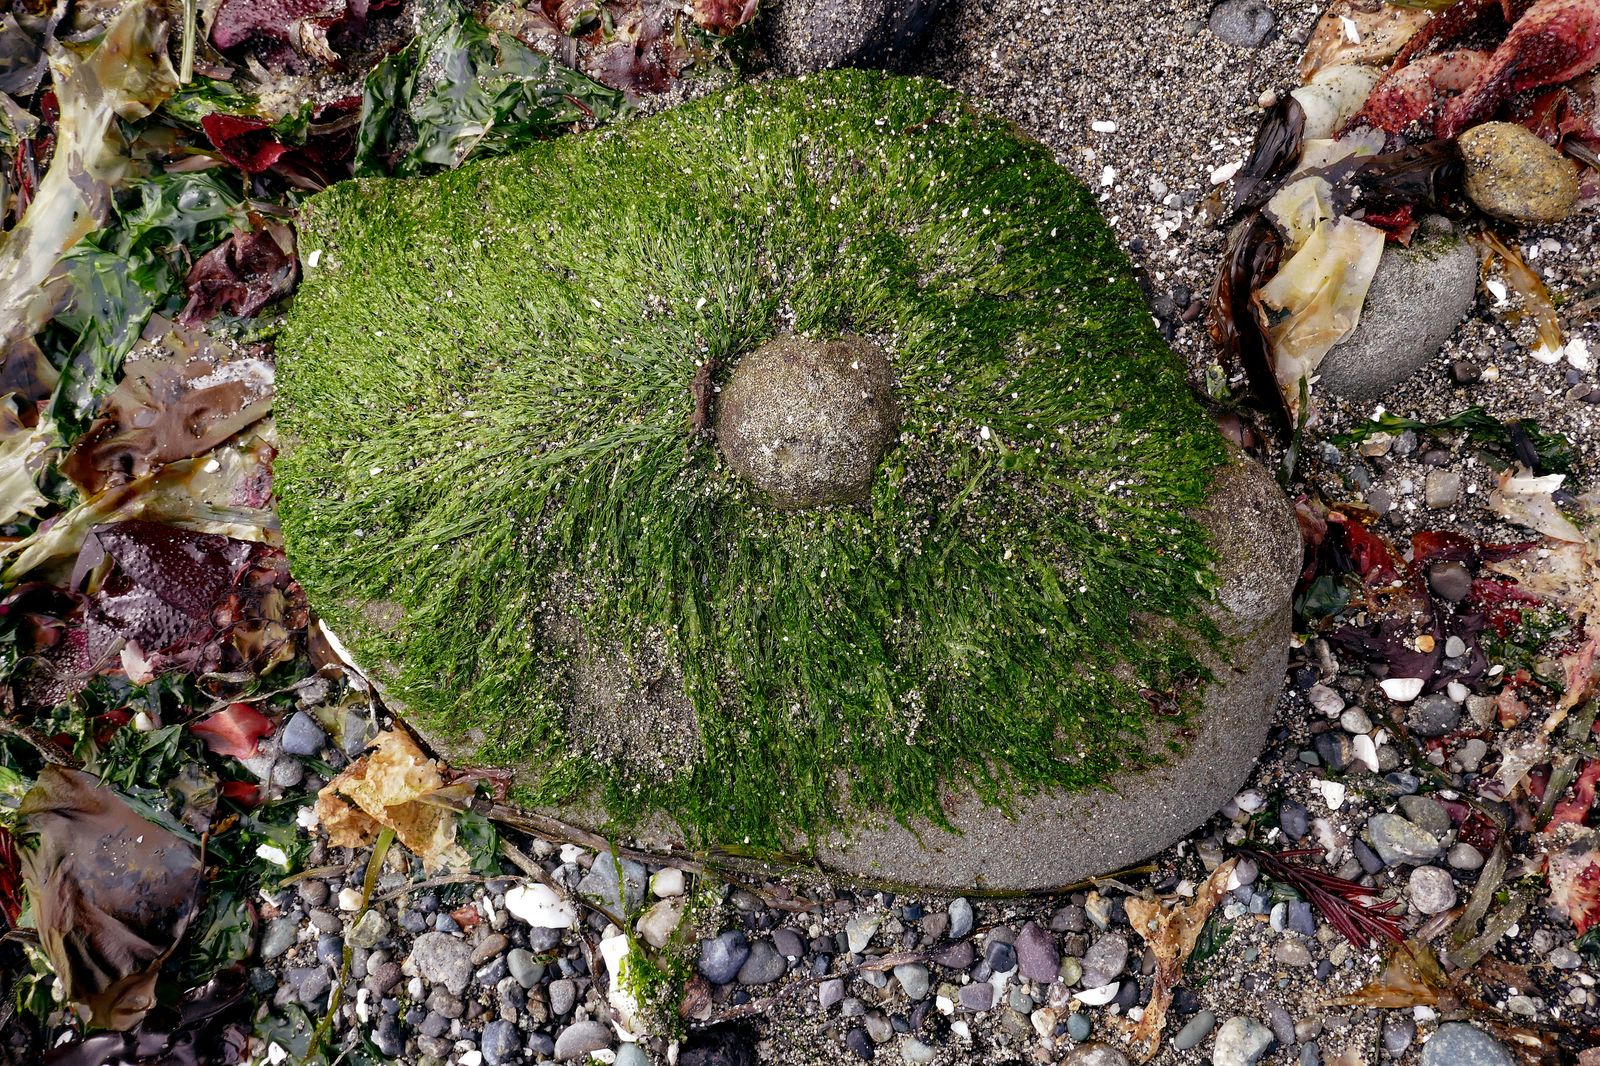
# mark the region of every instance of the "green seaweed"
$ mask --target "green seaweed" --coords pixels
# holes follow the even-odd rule
[[[1038,146],[930,81],[843,72],[725,92],[660,115],[417,180],[367,179],[334,187],[306,201],[300,235],[308,271],[279,342],[279,424],[286,444],[275,474],[288,553],[314,607],[411,717],[460,758],[519,769],[522,802],[556,802],[598,787],[611,814],[626,821],[660,808],[701,839],[775,846],[838,823],[852,808],[939,821],[944,792],[963,783],[997,805],[1037,788],[1085,789],[1179,749],[1184,700],[1149,699],[1153,693],[1195,692],[1204,670],[1183,632],[1208,632],[1202,612],[1212,581],[1207,535],[1195,517],[1226,447],[1195,401],[1090,193]],[[869,504],[794,512],[773,509],[721,464],[714,444],[691,432],[692,382],[704,359],[722,368],[779,332],[872,337],[891,355],[903,412],[901,439],[881,464]],[[698,754],[661,773],[579,752],[568,731],[571,649],[550,634],[556,617],[579,619],[594,648],[664,646],[695,718]]]

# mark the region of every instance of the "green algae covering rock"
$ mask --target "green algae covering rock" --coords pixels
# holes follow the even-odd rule
[[[949,832],[972,809],[1000,818],[1051,797],[1097,797],[1161,763],[1180,767],[1234,661],[1219,651],[1244,631],[1214,601],[1218,518],[1212,487],[1239,466],[1190,394],[1090,193],[1038,147],[936,84],[857,71],[738,89],[647,119],[433,177],[343,183],[307,201],[300,227],[307,274],[279,344],[279,503],[292,566],[318,612],[407,718],[454,761],[515,768],[522,799],[700,842],[822,848],[837,865],[894,880],[881,855],[851,855],[852,833]],[[1264,696],[1252,688],[1241,728],[1198,800],[1156,831],[1179,834],[1214,810],[1260,747]],[[1288,563],[1242,576],[1252,656],[1280,664]],[[1246,515],[1286,555],[1282,500],[1275,496]],[[961,883],[990,875],[911,867],[910,881]],[[1058,862],[989,879],[1036,882],[1075,868]]]

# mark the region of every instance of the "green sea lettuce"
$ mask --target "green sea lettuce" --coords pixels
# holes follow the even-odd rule
[[[1032,788],[1086,789],[1175,749],[1200,669],[1194,646],[1212,579],[1207,535],[1194,517],[1226,449],[1156,330],[1129,265],[1086,189],[1040,147],[936,83],[864,72],[842,72],[727,91],[655,116],[422,179],[369,179],[338,185],[306,201],[299,235],[307,273],[279,343],[277,491],[291,565],[317,611],[411,719],[454,758],[516,768],[524,800],[550,802],[597,790],[611,815],[632,819],[658,808],[704,839],[769,845],[838,822],[854,809],[937,820],[946,790],[965,784],[996,804]],[[866,337],[889,354],[900,423],[864,503],[783,510],[733,473],[695,417],[697,378],[723,384],[744,354],[781,334]]]

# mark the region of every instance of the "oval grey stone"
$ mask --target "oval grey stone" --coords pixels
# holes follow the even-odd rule
[[[555,1040],[554,1057],[557,1061],[569,1061],[587,1058],[592,1052],[610,1048],[614,1042],[614,1029],[609,1025],[590,1020],[575,1023],[562,1030]]]
[[[1430,215],[1422,220],[1409,248],[1386,246],[1369,290],[1359,324],[1351,335],[1328,352],[1318,367],[1315,388],[1356,401],[1376,400],[1432,360],[1457,328],[1475,301],[1479,265],[1477,254],[1445,218]]]
[[[1367,828],[1373,849],[1386,865],[1392,866],[1404,863],[1428,863],[1440,853],[1440,841],[1424,829],[1405,818],[1395,814],[1381,813],[1370,818]]]
[[[1452,1022],[1441,1025],[1423,1047],[1421,1066],[1515,1066],[1515,1059],[1507,1049],[1495,1039],[1469,1023]]]

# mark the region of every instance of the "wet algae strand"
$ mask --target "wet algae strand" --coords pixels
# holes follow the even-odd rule
[[[308,271],[279,344],[280,507],[292,565],[316,609],[405,712],[456,759],[517,768],[525,802],[595,795],[623,821],[664,810],[700,839],[770,845],[849,818],[853,809],[938,819],[942,792],[965,782],[993,803],[1035,788],[1085,789],[1174,749],[1183,712],[1154,694],[1191,691],[1198,660],[1176,633],[1198,627],[1211,576],[1206,534],[1192,517],[1226,452],[1153,325],[1129,266],[1085,188],[1037,146],[943,87],[920,80],[847,72],[738,89],[600,133],[569,137],[429,178],[345,182],[307,201],[299,235]],[[816,374],[861,372],[872,431],[827,430],[871,446],[846,491],[783,499],[753,471],[772,454],[737,455],[709,411],[754,351],[816,364],[766,399],[737,389],[745,443],[818,409]],[[822,429],[801,427],[794,440],[826,452]],[[826,353],[870,349],[872,367]]]

